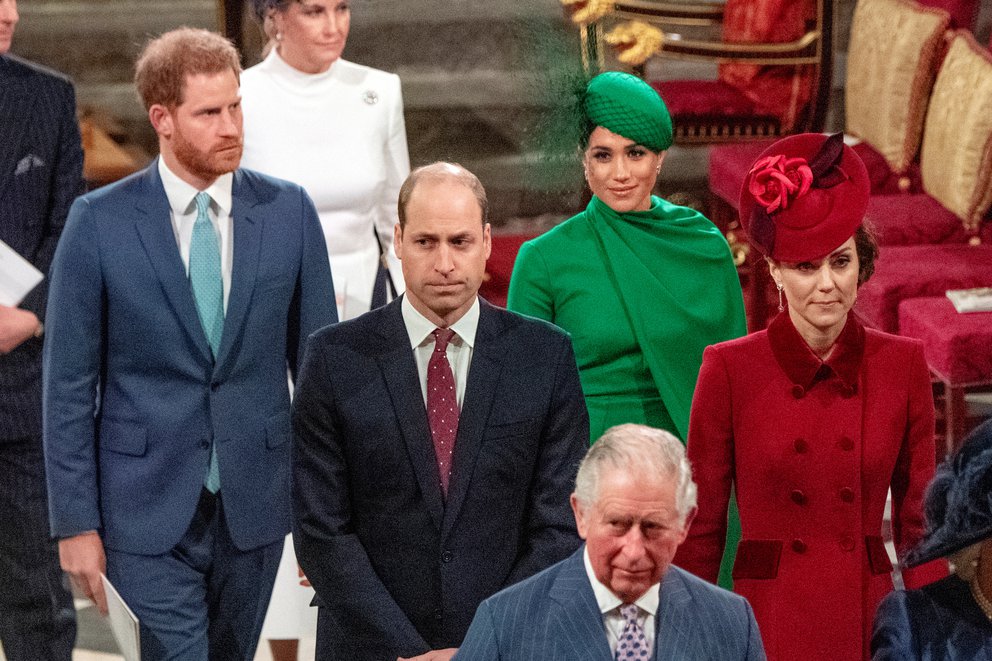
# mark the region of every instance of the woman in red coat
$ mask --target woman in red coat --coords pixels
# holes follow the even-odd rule
[[[734,589],[753,606],[769,659],[773,661],[867,659],[872,620],[879,601],[892,589],[891,565],[881,537],[883,510],[890,485],[893,493],[893,535],[899,552],[916,544],[922,533],[921,499],[934,470],[934,410],[928,371],[919,342],[864,328],[850,313],[859,286],[870,276],[878,248],[862,224],[870,189],[864,165],[839,135],[802,134],[785,138],[766,150],[752,168],[743,186],[740,209],[742,223],[755,247],[766,256],[772,277],[788,305],[764,331],[706,348],[691,410],[687,450],[699,488],[699,511],[675,563],[713,582],[716,578],[724,546],[728,499],[735,488],[743,535],[734,564]],[[946,576],[946,567],[929,565],[902,572],[908,588]]]

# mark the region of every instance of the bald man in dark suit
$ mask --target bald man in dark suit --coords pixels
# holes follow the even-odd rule
[[[49,533],[41,434],[41,351],[47,284],[44,280],[16,307],[0,306],[0,532],[0,638],[8,661],[26,659],[69,660],[75,638],[74,608]],[[75,110],[73,85],[63,76],[8,54],[18,17],[16,0],[0,0],[0,239],[46,275],[72,199],[82,192],[82,150]]]

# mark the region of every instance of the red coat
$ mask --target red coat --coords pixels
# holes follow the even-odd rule
[[[854,661],[868,658],[868,641],[877,604],[892,589],[891,566],[881,539],[883,512],[890,484],[893,495],[893,536],[900,553],[916,543],[923,531],[921,506],[924,490],[934,471],[934,408],[928,372],[920,343],[864,328],[850,316],[830,358],[822,363],[809,349],[784,312],[764,331],[706,348],[691,411],[687,451],[699,489],[699,509],[688,538],[678,552],[675,564],[715,582],[724,548],[727,506],[732,484],[735,488],[743,534],[734,565],[735,590],[751,602],[770,661]],[[903,572],[907,587],[917,587],[946,575],[946,565],[936,563]]]

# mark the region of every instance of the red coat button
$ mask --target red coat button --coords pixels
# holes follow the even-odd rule
[[[855,541],[850,537],[846,536],[840,539],[840,548],[845,551],[853,551],[855,547]]]
[[[840,489],[839,494],[841,500],[847,503],[853,502],[855,498],[855,494],[853,489],[845,487],[845,488]]]
[[[794,539],[791,544],[793,551],[798,554],[801,554],[805,552],[807,548],[806,544],[800,539]]]
[[[807,499],[805,495],[802,491],[797,489],[792,491],[790,495],[791,500],[798,505],[803,505],[807,503]]]
[[[806,440],[802,438],[797,438],[794,443],[794,448],[797,454],[802,454],[808,451],[808,444]]]
[[[803,397],[805,393],[805,389],[800,385],[797,384],[792,386],[792,394],[794,398],[799,399]]]
[[[850,451],[854,449],[854,441],[849,437],[845,436],[841,438],[840,444],[841,448],[845,451]]]

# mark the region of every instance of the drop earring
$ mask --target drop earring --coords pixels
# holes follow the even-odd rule
[[[783,297],[783,285],[780,283],[776,283],[777,290],[778,294],[778,312],[784,312]]]

